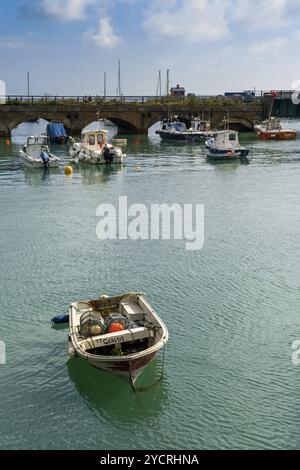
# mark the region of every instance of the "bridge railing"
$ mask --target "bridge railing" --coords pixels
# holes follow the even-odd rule
[[[232,95],[228,96],[220,95],[188,95],[183,97],[161,96],[163,97],[153,96],[105,96],[91,95],[87,96],[63,95],[8,95],[3,98],[2,102],[8,104],[80,104],[146,104],[200,104],[209,101],[219,102],[222,101],[238,101],[242,102],[260,100],[262,96],[258,95],[248,99],[240,95]]]
[[[70,103],[75,104],[114,104],[118,103],[123,104],[165,104],[169,103],[184,104],[200,104],[208,101],[217,102],[253,102],[262,100],[263,98],[272,96],[278,100],[282,99],[285,100],[291,98],[293,91],[287,90],[276,90],[276,96],[274,96],[274,91],[261,91],[252,92],[228,92],[223,95],[202,95],[190,94],[181,97],[177,96],[160,96],[148,95],[136,96],[132,95],[112,96],[88,95],[52,95],[48,94],[40,95],[14,95],[0,96],[0,102],[8,104],[39,104],[43,103],[52,104],[66,104]]]

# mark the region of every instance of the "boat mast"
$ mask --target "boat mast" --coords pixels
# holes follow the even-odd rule
[[[107,90],[107,74],[108,73],[104,72],[104,99],[106,98]]]
[[[170,69],[167,69],[167,73],[166,88],[166,95],[169,96],[169,92],[170,78]]]
[[[161,99],[162,94],[162,90],[161,75],[161,71],[159,70],[157,86],[156,93],[156,98],[160,97]]]
[[[30,96],[30,75],[28,71],[27,74],[27,90],[28,100]]]
[[[118,61],[118,77],[117,92],[117,96],[120,97],[121,97],[122,93],[121,88],[121,69],[120,58]]]

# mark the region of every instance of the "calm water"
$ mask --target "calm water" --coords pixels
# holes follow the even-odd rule
[[[300,369],[291,364],[291,343],[300,337],[299,305],[300,301],[300,141],[281,143],[261,143],[249,134],[242,138],[251,148],[253,157],[249,165],[235,163],[212,165],[205,162],[205,149],[198,145],[163,143],[153,135],[149,137],[130,137],[124,169],[92,168],[77,168],[71,178],[66,178],[62,170],[46,172],[21,168],[17,143],[7,147],[3,138],[0,144],[1,321],[0,338],[7,344],[7,365],[0,365],[0,449],[125,449],[284,448],[295,449],[300,447]],[[160,385],[138,395],[121,379],[99,372],[80,360],[69,360],[66,353],[67,329],[53,329],[48,320],[56,314],[64,313],[71,301],[131,290],[142,290],[169,327],[170,337],[166,353],[165,378]],[[102,203],[117,203],[119,195],[127,195],[130,203],[173,202],[205,204],[205,246],[201,252],[186,252],[181,241],[136,242],[126,241],[99,241],[96,237],[96,207]],[[161,355],[147,370],[141,382],[150,384],[161,372],[162,359]],[[57,146],[55,150],[63,161],[67,160],[66,148]]]

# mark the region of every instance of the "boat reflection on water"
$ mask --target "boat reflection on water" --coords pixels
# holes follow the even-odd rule
[[[68,360],[67,365],[69,376],[79,393],[86,402],[90,406],[106,418],[116,418],[118,421],[123,420],[127,422],[139,422],[141,419],[154,417],[160,415],[168,399],[168,384],[166,376],[154,386],[151,387],[160,376],[162,367],[162,357],[159,357],[147,367],[137,383],[137,388],[143,388],[143,392],[135,392],[131,385],[127,383],[121,378],[115,375],[101,371],[91,366],[88,362],[81,358],[73,358]]]
[[[60,172],[59,168],[45,168],[41,169],[22,166],[22,170],[24,175],[25,181],[29,186],[40,186],[46,184],[50,184],[53,178],[57,178],[60,173]]]
[[[82,180],[83,184],[91,185],[100,183],[104,183],[108,181],[113,177],[117,175],[122,176],[125,167],[121,164],[107,165],[87,165],[81,164],[78,168],[74,168],[74,174],[80,175]]]
[[[251,158],[247,157],[242,157],[238,160],[232,160],[228,161],[224,160],[212,160],[208,158],[206,158],[206,162],[210,165],[215,167],[220,170],[225,171],[235,170],[241,166],[250,164],[250,162]]]

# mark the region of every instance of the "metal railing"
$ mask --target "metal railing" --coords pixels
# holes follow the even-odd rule
[[[208,100],[228,100],[244,102],[253,102],[258,101],[267,96],[272,96],[273,91],[256,91],[255,93],[239,92],[235,93],[233,92],[222,95],[203,95],[189,94],[186,96],[156,96],[152,95],[136,96],[114,96],[84,95],[29,95],[9,95],[0,97],[0,102],[8,104],[39,104],[43,103],[52,104],[58,103],[59,104],[103,104],[107,103],[114,104],[143,104],[147,103],[162,104],[175,102],[185,104],[200,104]],[[276,99],[289,99],[294,91],[281,90],[277,92]]]

